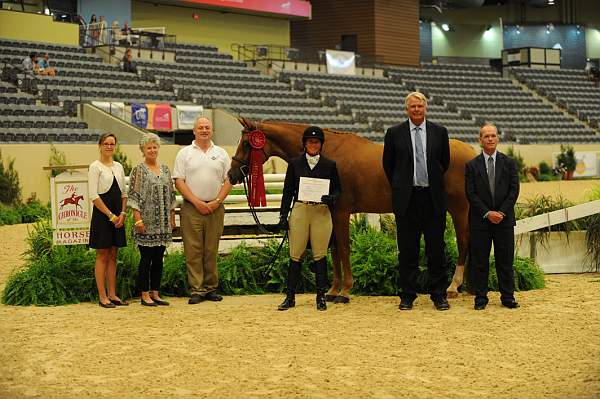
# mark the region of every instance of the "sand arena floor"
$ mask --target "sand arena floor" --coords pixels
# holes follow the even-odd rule
[[[500,307],[497,294],[492,294],[490,304],[484,312],[472,311],[472,297],[465,295],[451,301],[451,311],[436,312],[427,297],[420,297],[411,312],[399,312],[395,297],[354,297],[350,305],[333,305],[325,312],[315,311],[313,295],[300,295],[295,309],[283,313],[274,310],[282,298],[278,295],[227,297],[223,302],[187,305],[187,298],[170,298],[171,307],[145,308],[136,301],[126,308],[106,309],[90,303],[58,307],[16,307],[0,305],[0,398],[205,398],[491,398],[599,398],[600,392],[600,274],[547,276],[547,289],[516,294],[523,307],[515,311]],[[25,249],[26,225],[0,227],[0,287],[19,260],[18,254]]]

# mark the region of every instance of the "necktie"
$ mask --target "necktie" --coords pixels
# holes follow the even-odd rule
[[[428,182],[427,167],[425,161],[423,145],[421,135],[421,128],[416,126],[415,131],[415,167],[416,177],[415,186],[428,186]]]
[[[488,180],[492,197],[492,201],[494,200],[495,182],[495,170],[494,159],[490,156],[487,161],[487,166]]]

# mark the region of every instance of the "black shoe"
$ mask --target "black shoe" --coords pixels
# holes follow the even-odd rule
[[[521,306],[514,300],[512,301],[502,302],[502,306],[507,307],[505,308],[513,309],[518,308]]]
[[[224,298],[215,291],[210,291],[212,292],[208,292],[205,296],[204,299],[210,301],[222,301],[223,299]]]
[[[193,294],[188,301],[188,304],[197,304],[202,302],[206,299],[205,298],[197,294]]]
[[[474,310],[484,310],[486,308],[486,304],[482,303],[475,303],[474,306]]]
[[[442,298],[435,301],[434,300],[434,305],[436,309],[436,310],[441,311],[449,310],[450,308],[450,306],[447,300],[448,299]]]
[[[116,305],[111,302],[105,304],[100,301],[99,302],[99,306],[105,308],[116,308]]]
[[[169,306],[170,304],[169,302],[159,299],[151,298],[153,302],[160,306]]]
[[[402,299],[404,300],[401,300],[399,307],[400,310],[411,310],[413,307],[413,302],[406,299]]]
[[[327,306],[326,302],[325,295],[324,293],[317,293],[316,300],[316,304],[317,310],[322,311],[327,310]]]
[[[141,305],[144,306],[152,307],[156,307],[159,305],[155,302],[146,302],[142,297],[141,300]]]
[[[295,295],[293,292],[292,294],[288,293],[286,297],[282,303],[278,306],[278,310],[283,311],[287,310],[291,308],[295,307]]]
[[[115,305],[118,306],[129,306],[129,303],[125,301],[117,300],[110,299],[110,302]]]

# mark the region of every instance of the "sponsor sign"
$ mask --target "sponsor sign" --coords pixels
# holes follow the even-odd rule
[[[258,12],[289,16],[311,18],[311,2],[304,0],[187,0],[188,3],[211,6],[222,9],[230,9],[254,12]]]
[[[197,116],[202,115],[203,111],[203,107],[195,105],[177,105],[175,106],[177,113],[177,121],[178,129],[189,129],[189,130],[193,129],[194,122]]]
[[[356,75],[355,66],[355,53],[347,51],[326,50],[326,56],[327,72],[331,74]]]
[[[145,104],[131,103],[131,123],[136,126],[142,128],[147,128],[148,124],[148,110]]]
[[[148,122],[147,129],[158,130],[163,130],[172,131],[172,110],[170,104],[146,104],[148,112]]]
[[[65,245],[88,244],[89,240],[89,229],[91,218],[91,205],[88,194],[88,177],[86,173],[67,171],[51,179],[51,194],[52,216],[53,240],[54,245]]]

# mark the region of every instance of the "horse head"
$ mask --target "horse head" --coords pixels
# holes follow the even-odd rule
[[[265,135],[266,140],[262,149],[265,163],[272,156],[277,156],[287,161],[290,157],[299,155],[302,151],[301,135],[306,125],[289,124],[285,123],[254,122],[244,118],[238,118],[242,128],[241,137],[237,148],[235,154],[232,158],[231,168],[228,173],[229,181],[233,184],[237,184],[243,181],[244,177],[248,172],[250,154],[252,147],[249,141],[250,133],[256,130],[261,130]]]

